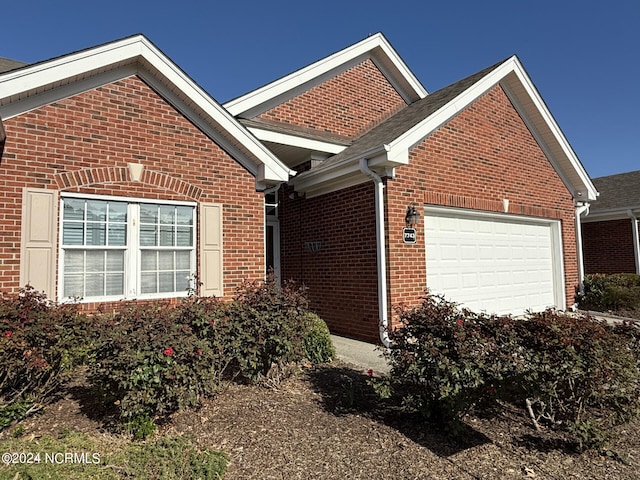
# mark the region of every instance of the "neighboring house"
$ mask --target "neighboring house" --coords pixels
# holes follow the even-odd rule
[[[563,309],[573,304],[575,291],[580,282],[578,218],[598,192],[516,56],[429,95],[383,36],[378,34],[223,105],[289,167],[301,172],[280,190],[276,224],[280,227],[281,277],[300,280],[307,286],[311,303],[334,332],[369,340],[386,342],[385,331],[392,324],[395,305],[415,305],[426,287],[474,310],[517,314],[553,306]],[[406,213],[415,213],[418,222],[408,231]]]
[[[378,33],[265,86],[220,106],[145,38],[138,36],[0,74],[0,116],[6,136],[0,167],[0,290],[14,291],[28,282],[58,300],[79,296],[91,304],[127,298],[175,298],[184,295],[193,274],[201,281],[200,294],[229,297],[241,280],[261,278],[270,266],[280,278],[304,282],[312,306],[327,322],[332,331],[365,340],[386,342],[386,330],[394,325],[394,306],[417,304],[426,287],[472,309],[501,313],[570,306],[581,280],[579,216],[597,196],[596,189],[517,58],[512,57],[430,95],[383,36]]]
[[[144,36],[134,36],[0,74],[0,116],[5,138],[0,164],[0,290],[12,292],[28,283],[59,301],[81,296],[83,303],[94,304],[130,298],[147,299],[184,297],[197,275],[201,294],[229,297],[243,280],[264,277],[264,190],[288,180],[292,172]]]
[[[640,243],[639,239],[640,197],[640,171],[624,173],[592,179],[600,194],[598,201],[591,205],[588,215],[581,217],[585,273],[635,273],[640,274]]]

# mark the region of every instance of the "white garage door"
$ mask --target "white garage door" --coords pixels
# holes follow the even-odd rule
[[[560,242],[558,222],[495,214],[483,214],[474,212],[446,209],[436,209],[426,211],[425,227],[427,274],[427,285],[431,292],[443,294],[446,298],[477,312],[523,314],[526,310],[539,311],[551,306],[564,306],[563,295],[562,265],[558,247]]]

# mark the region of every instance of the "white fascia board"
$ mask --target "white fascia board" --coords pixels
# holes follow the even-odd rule
[[[524,116],[526,121],[527,117],[534,121],[533,115],[539,115],[552,137],[561,155],[555,154],[550,157],[561,162],[564,169],[569,170],[568,174],[571,178],[567,180],[573,188],[573,194],[580,197],[580,201],[592,201],[597,199],[598,193],[588,174],[581,163],[531,80],[516,57],[514,56],[507,62],[509,69],[503,74],[504,78],[512,71],[519,80],[519,86],[524,89],[531,104],[529,105],[523,102],[518,102],[526,109],[529,114]],[[541,128],[537,125],[528,125],[534,134]],[[505,78],[505,83],[508,91],[510,80]],[[532,116],[531,112],[531,105],[535,108]]]
[[[202,121],[198,121],[199,114],[195,111],[187,112],[184,106],[193,107],[203,113],[206,121],[216,123],[218,130],[227,132],[240,146],[256,159],[250,161],[255,167],[242,162],[256,177],[257,182],[286,182],[293,171],[288,168],[179,68],[143,36],[138,35],[21,69],[0,76],[0,107],[4,113],[12,116],[25,112],[5,107],[9,104],[49,89],[66,88],[68,93],[74,92],[73,87],[67,86],[79,79],[97,75],[102,78],[93,81],[113,82],[123,72],[109,75],[104,72],[119,70],[128,65],[139,64],[137,69],[125,69],[124,74],[138,74],[155,87],[167,94],[171,92],[180,92],[174,96],[183,97],[181,112],[202,127]],[[21,107],[34,108],[42,103],[34,100],[22,103]],[[260,171],[265,172],[266,177],[260,179]],[[265,164],[268,168],[260,169],[260,164]],[[234,149],[235,153],[244,156],[238,150]]]
[[[380,49],[414,92],[417,98],[422,98],[428,94],[424,88],[396,53],[382,34],[378,33],[338,52],[242,96],[225,103],[224,106],[233,116],[237,116],[311,81],[347,63],[360,56],[369,55],[376,47]]]
[[[559,147],[564,166],[570,168],[574,173],[572,182],[562,171],[557,171],[567,186],[572,186],[572,193],[585,201],[595,200],[598,194],[588,175],[575,154],[535,88],[517,58],[513,56],[434,113],[390,143],[390,157],[401,155],[404,151],[409,149],[456,115],[497,84],[503,82],[507,76],[513,73],[524,91],[530,104],[526,109],[531,109],[542,118],[542,127],[547,128],[554,141]],[[529,122],[528,126],[534,135],[540,125],[536,126]],[[547,156],[553,161],[558,155],[552,155],[547,151]],[[537,138],[543,149],[546,142],[540,142],[541,138]],[[525,122],[531,115],[524,115]]]
[[[614,208],[597,211],[590,210],[588,215],[580,218],[582,223],[587,223],[604,221],[626,219],[636,217],[640,217],[640,205],[635,205],[637,206]]]
[[[283,133],[255,127],[246,127],[255,137],[264,142],[271,142],[285,145],[298,147],[311,150],[333,154],[338,154],[347,147],[344,145],[301,137],[296,135]]]

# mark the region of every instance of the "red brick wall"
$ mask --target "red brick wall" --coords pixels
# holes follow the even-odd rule
[[[403,302],[414,303],[420,293],[428,283],[424,247],[425,243],[423,222],[417,227],[418,239],[416,245],[403,244],[401,233],[406,209],[410,203],[461,207],[504,213],[502,199],[509,199],[509,213],[561,220],[564,257],[566,296],[569,305],[574,303],[575,288],[578,282],[574,212],[572,196],[558,176],[500,86],[496,86],[412,149],[409,165],[397,169],[396,179],[387,183],[389,246],[390,301],[395,304]]]
[[[585,273],[589,274],[594,273],[636,273],[633,239],[632,222],[630,218],[617,220],[583,223],[582,227],[583,251]]]
[[[406,105],[404,101],[371,60],[367,60],[361,63],[260,115],[259,118],[349,137],[353,137],[371,128],[382,120]]]
[[[407,206],[416,202],[419,212],[424,204],[461,207],[494,212],[504,212],[502,199],[510,199],[509,213],[561,220],[567,304],[572,305],[578,280],[573,199],[499,85],[411,149],[409,165],[397,168],[396,179],[385,179],[385,211],[389,312],[393,324],[393,307],[400,305],[416,306],[428,283],[425,254],[424,221],[417,228],[417,244],[404,244],[402,234]],[[328,323],[332,331],[377,342],[378,308],[375,238],[374,184],[369,181],[361,185],[310,199],[289,200],[285,191],[281,208],[283,277],[301,279],[309,286],[313,306]],[[304,241],[321,240],[324,249],[315,255],[304,252]]]
[[[9,119],[4,122],[7,135],[5,150],[0,165],[0,291],[16,291],[19,287],[20,221],[23,186],[106,195],[130,196],[140,198],[224,203],[224,270],[225,296],[232,295],[236,286],[245,278],[264,278],[264,216],[263,195],[255,190],[254,177],[137,77],[130,77]],[[145,168],[141,182],[130,182],[126,168],[128,163],[141,163]]]
[[[289,199],[290,189],[282,189],[279,215],[282,235],[281,239],[282,279],[293,279],[303,283],[306,287],[311,306],[327,323],[332,332],[365,339],[374,342],[378,340],[377,274],[374,193],[373,182],[368,183],[309,199]],[[308,250],[309,242],[319,242],[320,248],[315,254]]]

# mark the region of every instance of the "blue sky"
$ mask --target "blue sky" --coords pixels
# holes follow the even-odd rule
[[[220,1],[114,0],[108,1],[26,1],[4,3],[1,8],[0,56],[33,63],[138,33],[144,34],[210,94],[221,103],[256,88],[356,42],[371,33],[382,32],[430,93],[511,55],[517,54],[590,176],[595,177],[640,169],[640,7],[636,0],[611,0],[607,2],[560,0],[520,0],[433,2],[426,0],[405,1],[353,0],[243,2],[230,0]]]

